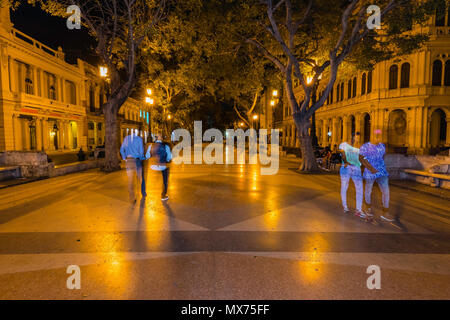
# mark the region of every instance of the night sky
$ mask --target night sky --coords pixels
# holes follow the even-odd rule
[[[95,65],[97,65],[99,61],[98,57],[94,54],[95,40],[89,36],[86,28],[82,27],[82,30],[69,30],[66,25],[66,20],[62,18],[52,16],[44,12],[38,7],[34,7],[25,3],[19,6],[16,10],[11,12],[11,18],[15,28],[21,31],[55,50],[60,46],[66,54],[66,60],[70,63],[76,63],[76,57]]]

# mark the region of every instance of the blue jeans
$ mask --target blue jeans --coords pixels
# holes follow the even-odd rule
[[[136,200],[136,183],[140,184],[141,192],[142,196],[146,196],[146,191],[145,180],[143,174],[143,164],[142,160],[138,159],[126,159],[126,170],[128,178],[128,185],[130,201]]]
[[[383,176],[376,179],[366,179],[365,194],[365,199],[366,203],[370,206],[371,204],[371,196],[374,183],[377,182],[380,189],[382,193],[382,199],[383,207],[387,209],[388,207],[389,209],[390,194],[389,189],[389,180],[388,176]]]
[[[363,179],[361,173],[361,168],[352,165],[348,165],[345,168],[343,164],[340,169],[341,185],[341,194],[342,204],[344,209],[348,209],[347,202],[347,192],[349,185],[350,178],[352,179],[355,186],[356,194],[356,211],[362,211],[363,193]]]

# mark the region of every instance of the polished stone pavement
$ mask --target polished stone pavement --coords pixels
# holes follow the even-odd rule
[[[128,202],[125,171],[107,174],[94,170],[31,183],[0,190],[0,298],[6,299],[450,299],[450,227],[449,200],[395,187],[391,188],[391,210],[400,216],[406,228],[403,232],[386,224],[376,226],[340,213],[339,178],[335,175],[301,175],[289,169],[296,167],[296,163],[283,159],[277,176],[261,176],[258,165],[172,165],[170,180],[170,200],[166,203],[160,202],[161,177],[159,172],[147,171],[148,197],[133,205]],[[81,290],[69,290],[66,286],[68,265],[78,265],[81,269]],[[368,290],[366,268],[377,264],[381,269],[381,290]],[[354,190],[352,185],[349,190],[349,204],[354,205]],[[380,194],[375,188],[378,210]]]

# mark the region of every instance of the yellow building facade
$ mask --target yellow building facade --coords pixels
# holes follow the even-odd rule
[[[450,18],[448,12],[444,20],[437,21],[435,17],[431,19],[428,27],[422,28],[422,32],[430,33],[430,41],[416,53],[376,64],[371,72],[359,72],[348,78],[338,77],[327,102],[316,113],[316,133],[319,145],[333,147],[344,141],[350,141],[353,133],[361,132],[361,143],[368,142],[374,129],[382,130],[383,141],[388,147],[389,152],[416,154],[434,154],[450,146]],[[296,130],[289,107],[285,105],[283,109],[283,119],[275,125],[282,130],[282,144],[286,147],[300,147]],[[301,89],[297,87],[297,97],[301,100]]]
[[[66,152],[82,149],[86,151],[105,144],[105,128],[102,107],[106,101],[108,84],[99,74],[99,69],[79,59],[76,65],[66,63],[63,49],[54,50],[14,28],[10,20],[9,8],[0,8],[0,151],[25,151]],[[121,109],[119,117],[120,134],[117,139],[122,139],[124,134],[134,129],[143,128],[142,135],[147,136],[149,132],[148,106],[129,97]]]

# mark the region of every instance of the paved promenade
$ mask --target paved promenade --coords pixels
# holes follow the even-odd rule
[[[146,171],[149,197],[132,205],[128,202],[125,171],[107,174],[94,170],[21,185],[0,190],[0,299],[429,299],[450,299],[450,200],[396,187],[391,188],[392,211],[399,214],[407,230],[401,231],[387,225],[375,226],[341,213],[338,175],[301,175],[289,169],[297,165],[291,161],[282,161],[278,175],[261,177],[258,165],[184,165],[172,167],[169,192],[170,200],[163,204],[159,198],[162,183],[160,172]],[[81,270],[81,290],[69,290],[66,286],[68,265],[79,265]],[[381,290],[369,290],[365,284],[369,275],[365,271],[372,264],[381,268]],[[380,195],[374,187],[378,210]],[[349,203],[354,208],[354,197],[350,196]],[[355,194],[351,185],[349,195]]]

